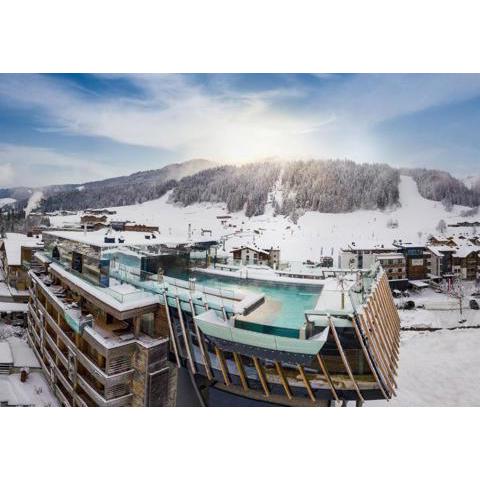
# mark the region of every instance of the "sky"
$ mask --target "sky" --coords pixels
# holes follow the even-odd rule
[[[0,187],[45,185],[83,182],[133,173],[195,158],[207,158],[218,162],[235,164],[265,158],[294,159],[325,158],[346,158],[359,162],[380,162],[399,167],[421,167],[447,170],[460,177],[478,172],[480,145],[480,75],[472,74],[131,74],[0,74]]]

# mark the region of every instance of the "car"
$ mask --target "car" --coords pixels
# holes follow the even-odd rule
[[[470,299],[469,305],[471,310],[478,310],[480,309],[478,301],[474,299]]]

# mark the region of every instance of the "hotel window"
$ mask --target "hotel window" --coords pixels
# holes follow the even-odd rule
[[[83,268],[83,255],[75,251],[73,251],[72,254],[72,263],[71,265],[72,269],[81,273]]]
[[[154,320],[154,314],[152,311],[151,313],[147,313],[142,315],[141,318],[141,332],[151,337],[155,337]]]

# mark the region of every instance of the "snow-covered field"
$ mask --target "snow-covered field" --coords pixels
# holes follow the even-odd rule
[[[384,401],[367,402],[366,406],[480,406],[480,329],[470,329],[468,330],[443,330],[432,332],[401,332],[401,339],[397,396],[388,402]]]
[[[232,247],[255,242],[260,247],[280,247],[282,261],[292,261],[317,260],[322,255],[332,256],[336,259],[340,249],[353,241],[358,245],[388,244],[397,239],[414,242],[425,241],[428,235],[436,232],[436,228],[441,218],[448,224],[463,220],[459,213],[467,207],[455,206],[451,212],[447,212],[441,203],[424,199],[420,195],[413,179],[402,175],[400,185],[400,207],[390,211],[359,211],[342,214],[330,214],[315,212],[308,212],[300,218],[297,225],[282,216],[274,216],[272,207],[268,204],[264,215],[248,218],[241,212],[230,214],[232,218],[223,226],[217,216],[228,215],[224,204],[197,204],[186,207],[182,207],[168,203],[168,193],[161,198],[141,204],[122,207],[113,207],[117,213],[110,219],[127,220],[159,226],[162,235],[186,238],[188,231],[188,225],[191,224],[192,234],[196,236],[201,235],[201,229],[211,230],[216,237],[227,236],[226,245],[227,251]],[[57,226],[78,221],[80,215],[50,217],[53,226]],[[397,220],[398,228],[387,228],[388,220]],[[462,229],[450,228],[449,232],[460,233]],[[480,214],[476,217],[469,217],[469,221],[480,220]]]

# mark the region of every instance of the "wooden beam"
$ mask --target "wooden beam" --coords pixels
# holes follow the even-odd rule
[[[370,359],[370,355],[367,349],[363,340],[361,332],[357,324],[357,319],[354,317],[352,317],[352,322],[356,336],[361,346],[364,356],[375,379],[384,397],[388,400],[389,398],[382,385],[382,383],[378,375],[375,367]]]
[[[382,282],[378,286],[379,293],[378,298],[380,306],[384,313],[386,322],[385,323],[388,330],[391,338],[398,351],[398,338],[397,333],[395,326],[395,321],[393,320],[391,308],[388,302],[387,293],[384,288]]]
[[[393,377],[388,363],[385,358],[383,350],[377,337],[377,333],[372,323],[372,318],[368,304],[364,306],[364,313],[363,318],[365,322],[367,332],[370,343],[376,354],[377,358],[377,363],[390,387],[392,394],[394,391],[394,385],[392,379]]]
[[[194,318],[195,314],[195,307],[192,300],[190,298],[190,306],[192,314],[192,320],[194,325],[195,331],[198,341],[200,350],[206,373],[208,380],[213,381],[213,375],[211,369],[210,360],[205,346],[204,341],[202,334]]]
[[[396,360],[398,358],[397,353],[395,350],[395,344],[393,338],[391,338],[388,331],[385,327],[385,315],[382,310],[379,306],[375,295],[371,297],[370,301],[371,307],[374,313],[375,320],[374,320],[383,341],[384,346],[388,355],[388,359],[391,366],[393,370],[395,370]]]
[[[361,393],[357,383],[353,375],[347,358],[345,354],[339,338],[333,321],[330,316],[328,318],[330,327],[332,331],[334,338],[336,344],[338,349],[344,365],[350,378],[353,383],[354,388],[358,396],[359,400],[364,401],[364,399]]]
[[[163,295],[165,306],[167,321],[171,339],[175,357],[177,365],[180,369],[181,364],[180,361],[176,336],[174,332],[169,311],[166,293],[163,294]]]
[[[222,351],[216,346],[214,347],[217,358],[219,362],[220,368],[221,369],[224,380],[225,385],[227,386],[231,384],[231,382],[229,376],[228,370],[224,356]]]
[[[396,307],[392,299],[391,292],[389,286],[385,284],[383,277],[378,286],[379,292],[380,294],[378,300],[384,311],[386,315],[387,320],[387,326],[389,327],[390,333],[398,352],[399,330],[395,317]]]
[[[292,393],[289,386],[287,378],[286,378],[283,370],[281,364],[277,361],[274,362],[274,363],[281,382],[287,396],[290,401],[293,397]]]
[[[266,380],[262,365],[260,363],[257,357],[252,357],[260,382],[264,391],[265,396],[267,397],[271,394],[270,393],[267,380]]]
[[[336,401],[340,401],[340,400],[337,393],[330,376],[327,367],[319,353],[317,353],[316,357],[323,374],[326,378],[328,384],[332,393],[332,394]]]
[[[312,402],[316,402],[316,398],[312,389],[309,381],[307,377],[306,376],[303,366],[299,364],[298,367],[299,372],[302,379],[305,385],[305,387]]]
[[[372,323],[377,332],[381,347],[383,350],[385,359],[387,363],[392,374],[392,379],[396,371],[396,360],[395,355],[383,329],[381,322],[381,313],[376,307],[376,305],[373,299],[370,299],[367,305],[371,310],[372,316]]]
[[[250,390],[249,389],[248,383],[241,357],[237,352],[233,352],[233,354],[236,366],[239,373],[240,378],[242,386],[242,388],[246,391]]]
[[[393,385],[391,381],[391,374],[389,365],[384,356],[384,352],[377,337],[377,333],[372,322],[372,317],[369,306],[368,304],[363,307],[365,308],[361,317],[365,324],[365,331],[368,332],[368,338],[371,346],[377,358],[377,364],[389,386],[390,390],[393,390]]]
[[[392,296],[389,285],[388,285],[385,280],[381,282],[381,287],[385,293],[385,300],[389,309],[391,318],[391,322],[397,341],[399,341],[400,333],[400,321],[397,309]]]
[[[187,359],[192,373],[196,373],[196,370],[194,360],[188,335],[181,308],[180,303],[178,296],[176,297],[177,309],[180,323],[183,337],[184,337],[184,341],[187,355]]]

